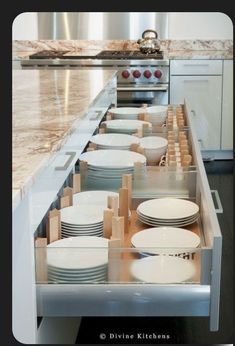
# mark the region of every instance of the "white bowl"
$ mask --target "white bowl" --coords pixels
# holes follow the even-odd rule
[[[144,137],[140,139],[140,147],[144,149],[145,151],[145,155],[147,159],[147,164],[156,164],[160,162],[161,156],[165,154],[167,150],[167,146],[168,142],[165,138],[154,136],[150,136],[148,137]]]
[[[142,109],[138,107],[116,107],[118,108],[113,108],[108,111],[113,115],[114,120],[115,119],[134,119],[132,120],[138,119],[138,115],[142,113],[143,113],[143,109]]]
[[[149,116],[149,121],[154,124],[157,125],[161,125],[165,122],[167,114],[167,106],[152,106],[146,108],[146,112]]]
[[[150,122],[138,120],[128,120],[118,119],[116,120],[110,120],[102,122],[102,124],[106,124],[108,130],[113,131],[111,132],[128,133],[133,133],[142,128],[143,124],[147,124],[151,129],[152,125]]]

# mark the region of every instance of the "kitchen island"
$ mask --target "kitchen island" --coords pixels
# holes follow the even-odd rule
[[[37,320],[34,247],[34,238],[36,230],[75,164],[84,148],[110,105],[116,102],[116,70],[102,71],[93,70],[73,71],[14,71],[13,76],[13,210],[12,248],[13,256],[12,262],[13,332],[16,339],[23,343],[37,343]]]
[[[37,175],[49,160],[52,154],[60,148],[65,143],[69,136],[84,118],[89,109],[99,96],[102,91],[107,85],[109,81],[115,77],[115,70],[103,71],[94,70],[72,71],[53,71],[49,70],[13,71],[13,196],[19,196],[20,192],[22,197],[26,193],[25,189],[31,185],[35,180]]]

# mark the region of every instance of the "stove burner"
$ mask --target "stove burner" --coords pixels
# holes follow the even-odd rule
[[[28,57],[31,59],[40,59],[57,58],[62,58],[65,53],[68,53],[68,51],[62,51],[44,50],[33,54]]]
[[[108,50],[104,50],[102,51],[96,55],[96,58],[101,59],[147,59],[151,58],[158,59],[163,59],[163,53],[164,52],[160,51],[153,53],[143,53],[137,50],[116,51],[114,51]]]

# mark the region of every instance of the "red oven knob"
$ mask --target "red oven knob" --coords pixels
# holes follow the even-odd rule
[[[150,70],[145,70],[144,73],[145,78],[149,78],[153,75],[152,74]]]
[[[157,70],[154,72],[154,76],[157,78],[161,78],[162,74],[163,73],[159,70]]]
[[[134,70],[133,73],[134,78],[139,78],[141,76],[141,72],[138,70]]]
[[[130,76],[130,74],[128,70],[124,70],[122,73],[122,77],[126,79]]]

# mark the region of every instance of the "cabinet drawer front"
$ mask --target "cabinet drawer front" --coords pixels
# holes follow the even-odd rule
[[[222,74],[222,60],[172,60],[170,66],[171,75],[215,75]]]

